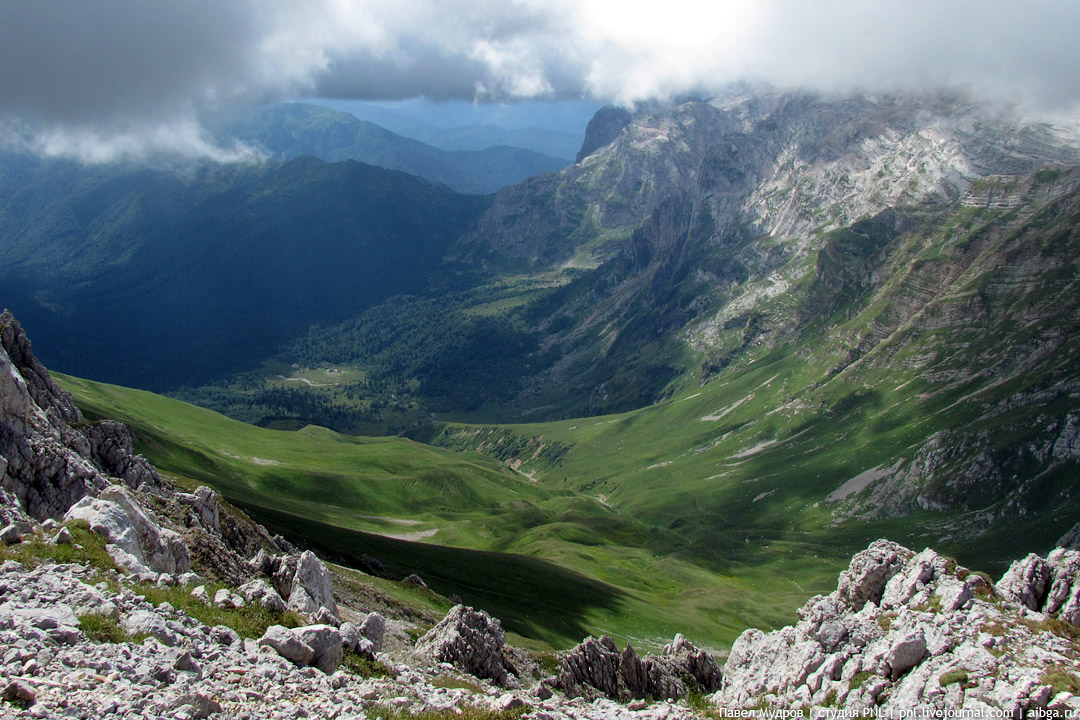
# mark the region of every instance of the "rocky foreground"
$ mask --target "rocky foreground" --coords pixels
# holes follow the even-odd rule
[[[749,629],[737,640],[722,671],[713,656],[679,636],[656,656],[617,646],[609,637],[587,638],[546,670],[528,652],[507,646],[499,620],[459,604],[414,642],[392,613],[381,614],[336,591],[330,569],[314,554],[300,551],[222,503],[210,487],[181,493],[133,450],[126,428],[112,421],[88,422],[37,361],[18,323],[5,312],[0,323],[0,718],[440,718],[444,717],[566,719],[635,717],[657,720],[773,709],[821,716],[838,710],[894,713],[956,709],[1021,717],[1045,710],[1080,710],[1080,552],[1062,549],[1018,562],[996,583],[928,549],[918,553],[882,539],[854,557],[831,596],[810,599],[795,625],[768,633]]]

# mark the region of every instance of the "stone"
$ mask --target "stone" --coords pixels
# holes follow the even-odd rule
[[[213,605],[220,608],[225,608],[236,609],[244,607],[245,603],[244,599],[238,594],[231,591],[226,588],[222,588],[215,592],[213,600]]]
[[[115,545],[132,557],[140,564],[145,566],[145,559],[138,541],[136,531],[126,511],[117,503],[103,499],[91,497],[85,497],[70,508],[64,516],[64,521],[83,520],[89,523],[90,530],[102,536],[108,543]]]
[[[379,652],[383,649],[386,627],[386,620],[378,613],[373,612],[368,614],[360,624],[359,629],[361,636],[369,640],[372,646],[372,652]]]
[[[1039,610],[1042,606],[1049,588],[1051,576],[1051,566],[1046,560],[1033,553],[1022,560],[1014,562],[996,584],[998,592],[1004,596],[1022,603],[1030,609]]]
[[[507,685],[509,664],[502,655],[505,634],[499,622],[485,613],[463,605],[457,605],[450,610],[445,617],[417,642],[416,651],[433,657],[436,661],[450,663],[464,671],[481,678],[487,678],[502,686]]]
[[[157,573],[164,572],[172,574],[187,572],[191,567],[188,549],[179,534],[172,530],[160,527],[145,511],[127,488],[111,486],[101,493],[100,501],[117,503],[129,517],[144,562],[150,570]]]
[[[131,635],[147,635],[155,638],[165,645],[170,646],[180,645],[180,639],[168,626],[161,616],[151,611],[141,610],[135,610],[123,618],[120,623],[123,630]]]
[[[200,486],[193,494],[177,493],[177,497],[180,501],[190,505],[199,523],[209,532],[216,534],[220,534],[220,506],[217,494],[210,487]]]
[[[281,612],[286,610],[286,604],[274,589],[264,580],[256,578],[238,587],[236,592],[246,600],[251,603],[257,604],[272,610]]]
[[[926,655],[927,645],[924,633],[921,628],[907,634],[892,643],[887,654],[886,659],[894,678],[916,666]]]
[[[362,637],[357,626],[350,622],[343,622],[338,629],[342,639],[343,647],[352,651],[356,651]]]
[[[272,648],[282,657],[297,665],[306,666],[310,665],[315,656],[315,650],[289,629],[279,625],[271,625],[258,641],[258,645]]]
[[[14,545],[22,542],[22,534],[16,524],[12,523],[0,529],[0,541],[7,545]]]
[[[333,673],[339,666],[343,658],[341,633],[332,625],[319,624],[292,629],[294,633],[314,651],[314,656],[310,664],[328,675]]]
[[[879,605],[887,584],[899,572],[911,552],[905,548],[888,540],[876,540],[867,549],[854,556],[848,568],[842,572],[838,580],[837,594],[840,600],[857,612],[869,601]]]
[[[953,612],[962,608],[975,596],[967,583],[954,578],[949,578],[944,580],[937,585],[937,594],[940,600],[940,607],[943,612]]]
[[[70,545],[74,541],[70,530],[66,527],[61,527],[60,529],[52,539],[52,543],[59,545]]]
[[[213,604],[211,598],[205,585],[198,585],[191,591],[190,595],[204,604],[209,606]]]
[[[619,698],[619,670],[622,658],[615,643],[610,637],[602,636],[598,638],[589,637],[573,649],[558,654],[560,671],[555,679],[554,686],[560,689],[569,696],[591,698],[596,697],[596,690],[600,695],[613,699]]]
[[[18,702],[26,706],[33,705],[36,701],[37,695],[34,689],[28,684],[21,680],[14,680],[8,683],[0,696],[6,701],[10,703]]]

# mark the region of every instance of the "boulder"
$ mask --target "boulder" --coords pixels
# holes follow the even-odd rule
[[[2,528],[0,531],[0,541],[7,545],[14,545],[22,542],[22,534],[19,528],[19,526],[14,523],[10,523]]]
[[[260,645],[272,648],[282,657],[299,666],[310,666],[315,656],[315,650],[290,629],[280,625],[271,625],[257,643]]]
[[[258,643],[261,646],[271,647],[281,656],[299,666],[313,666],[327,674],[333,673],[342,661],[342,636],[336,628],[326,625],[315,625],[289,629],[279,625],[275,625],[268,628]]]
[[[253,579],[237,588],[237,593],[250,603],[261,605],[271,610],[278,611],[286,611],[286,605],[278,593],[265,581],[261,579]]]
[[[107,543],[114,544],[145,566],[145,560],[135,529],[127,512],[118,503],[99,498],[85,497],[69,509],[64,517],[65,522],[76,520],[84,520],[89,523],[90,529],[104,538]]]
[[[680,634],[658,656],[650,654],[640,658],[630,644],[620,653],[610,637],[588,638],[576,647],[559,655],[560,672],[550,684],[570,696],[591,699],[602,697],[618,700],[635,699],[661,700],[682,698],[692,692],[709,693],[719,689],[721,680],[720,670],[711,655],[698,649]]]
[[[325,564],[311,551],[305,551],[299,557],[292,583],[292,589],[288,603],[289,608],[314,616],[320,608],[325,608],[337,618],[338,609],[333,597],[333,589],[331,576]]]
[[[187,572],[191,567],[188,549],[181,536],[174,531],[160,527],[145,511],[128,489],[118,486],[109,486],[100,496],[101,500],[114,502],[124,509],[130,520],[147,566],[154,572],[166,572],[172,574]]]
[[[437,661],[450,663],[464,671],[481,678],[486,678],[506,687],[512,667],[502,654],[505,634],[498,620],[481,611],[462,605],[457,605],[450,610],[445,617],[417,642],[416,648],[418,652],[431,656]]]
[[[892,642],[886,656],[886,660],[891,670],[894,679],[917,665],[926,656],[927,644],[924,631],[920,628],[908,633]]]
[[[619,698],[619,669],[622,662],[622,657],[614,641],[609,636],[602,636],[598,638],[588,637],[576,647],[559,654],[560,671],[552,685],[572,697],[596,698],[598,694],[614,699]]]
[[[1051,566],[1046,560],[1032,552],[1025,558],[1012,564],[996,585],[998,592],[1008,598],[1021,603],[1033,610],[1040,609],[1046,597],[1051,577]]]
[[[123,618],[120,625],[124,631],[133,635],[147,635],[155,638],[165,645],[175,646],[180,644],[180,640],[177,636],[168,626],[163,618],[154,612],[142,610],[136,610]]]
[[[337,669],[343,658],[342,648],[343,644],[341,635],[337,628],[329,625],[313,625],[294,629],[291,631],[315,652],[311,665],[329,675]]]
[[[382,650],[384,642],[386,627],[386,620],[378,613],[372,612],[366,616],[359,626],[359,631],[362,637],[368,640],[372,646],[372,652],[378,652]]]

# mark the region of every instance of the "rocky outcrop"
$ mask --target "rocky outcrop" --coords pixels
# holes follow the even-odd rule
[[[597,111],[587,124],[583,143],[576,157],[575,162],[579,162],[593,153],[598,149],[609,144],[614,141],[625,127],[630,124],[633,116],[629,111],[623,108],[611,106],[605,106]]]
[[[1074,667],[1075,644],[1068,632],[1060,634],[1048,612],[1067,622],[1071,616],[1064,611],[1080,581],[1078,553],[1058,550],[1047,560],[1030,556],[1012,567],[995,589],[987,580],[929,549],[916,553],[888,541],[878,541],[854,557],[831,595],[812,598],[799,612],[799,623],[770,633],[750,629],[737,638],[725,667],[722,688],[711,699],[722,706],[746,708],[767,704],[786,708],[840,707],[850,711],[897,712],[917,707],[940,711],[949,708],[983,713],[1004,711],[1015,716],[1038,709],[1080,707],[1080,701],[1065,693],[1053,693],[1048,667]]]
[[[503,655],[505,634],[499,621],[486,613],[463,605],[457,605],[450,610],[447,615],[417,642],[416,650],[441,662],[449,663],[477,677],[489,679],[501,686],[507,686],[514,668]]]
[[[309,551],[305,551],[299,555],[276,555],[260,552],[253,562],[258,569],[270,578],[278,595],[286,600],[288,608],[315,618],[323,610],[339,623],[338,609],[334,599],[332,581],[329,571],[319,558]]]
[[[1051,615],[1075,626],[1080,626],[1080,551],[1057,548],[1045,559],[1032,553],[1022,560],[1013,563],[997,584],[997,590],[1005,597],[1022,604],[1032,610]]]
[[[706,693],[719,690],[722,675],[712,656],[696,647],[680,634],[672,643],[664,647],[659,656],[650,654],[641,658],[629,644],[621,653],[612,639],[606,636],[588,638],[574,648],[559,655],[560,673],[548,684],[572,697],[581,697],[591,700],[601,697],[623,700],[636,699],[658,700],[683,698],[692,693]]]

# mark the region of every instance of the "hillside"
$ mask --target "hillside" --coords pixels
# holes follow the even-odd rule
[[[226,145],[239,142],[252,147],[275,162],[310,155],[329,163],[352,160],[408,173],[447,186],[460,193],[489,194],[538,174],[561,170],[569,161],[513,145],[514,136],[503,137],[501,142],[482,147],[445,150],[395,133],[372,122],[361,120],[350,114],[315,105],[299,103],[289,103],[245,111],[236,111],[218,121],[216,131]]]
[[[4,163],[0,258],[5,303],[22,316],[44,341],[46,361],[74,373],[158,389],[201,383],[257,365],[286,341],[319,322],[336,322],[394,295],[456,285],[457,279],[442,274],[442,256],[450,242],[490,203],[486,198],[461,195],[418,178],[351,161],[329,165],[308,156],[287,162],[153,169],[116,165],[85,168],[72,162],[9,157]]]
[[[672,534],[616,512],[590,496],[565,488],[543,486],[480,454],[451,452],[397,438],[355,438],[312,426],[297,432],[259,428],[147,392],[56,376],[89,416],[118,419],[131,428],[138,450],[171,477],[210,485],[267,527],[350,567],[369,568],[374,556],[396,579],[416,573],[441,594],[458,596],[499,616],[513,631],[563,648],[588,633],[605,633],[647,647],[658,647],[675,632],[691,632],[714,648],[730,643],[746,624],[772,626],[805,599],[806,589],[822,588],[844,558],[827,550],[820,561],[805,562],[781,578],[772,564],[740,561],[710,570]]]

